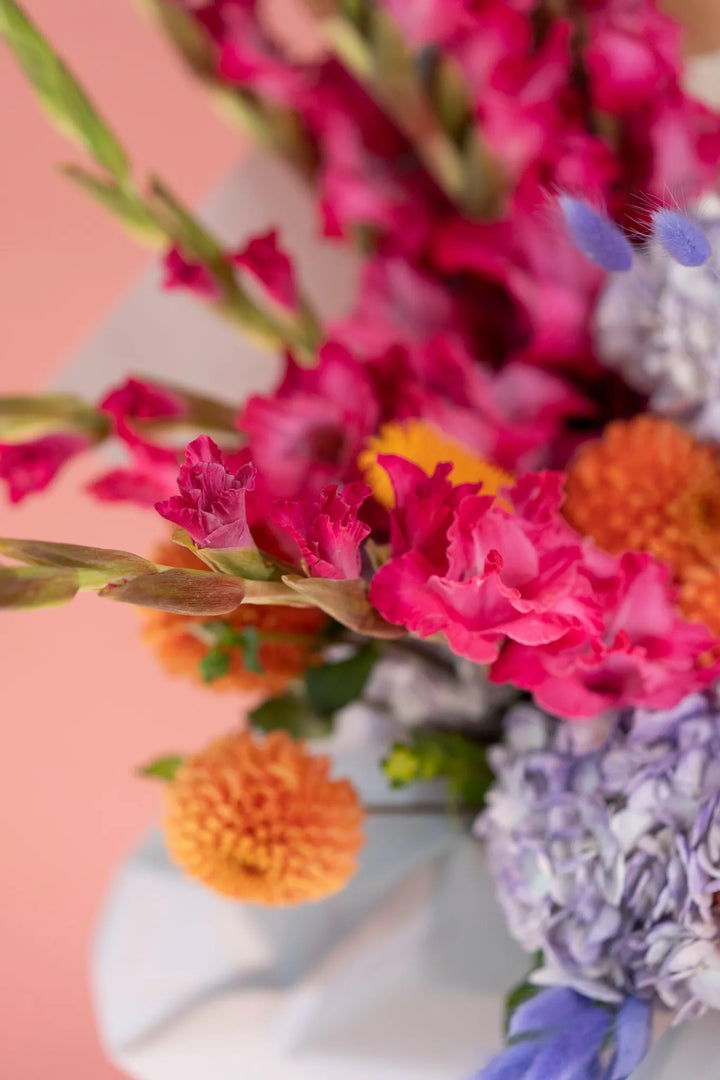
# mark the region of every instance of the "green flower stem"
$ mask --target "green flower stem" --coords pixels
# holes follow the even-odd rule
[[[96,174],[74,165],[64,168],[65,174],[118,218],[136,237],[156,248],[172,243],[210,272],[222,291],[222,298],[213,304],[218,313],[262,345],[272,350],[285,346],[295,350],[303,363],[313,363],[320,337],[319,324],[306,302],[296,320],[282,319],[253,301],[240,286],[219,242],[183,205],[161,180],[152,177],[147,197],[133,179],[129,156],[62,59],[14,0],[0,0],[0,31],[47,113],[64,134],[83,148],[91,157],[100,171]]]
[[[440,188],[465,212],[480,218],[489,218],[498,215],[504,186],[500,170],[492,158],[473,116],[471,103],[458,68],[448,57],[439,56],[434,63],[429,79],[424,78],[402,35],[386,12],[368,0],[304,0],[317,19],[326,39],[338,58],[367,89],[414,146],[419,157]]]

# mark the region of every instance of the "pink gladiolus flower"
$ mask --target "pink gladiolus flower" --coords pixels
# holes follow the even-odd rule
[[[586,547],[590,576],[604,609],[604,632],[596,638],[571,635],[565,640],[532,649],[510,640],[491,669],[490,679],[502,683],[508,681],[532,691],[538,704],[557,715],[576,720],[589,719],[609,709],[632,705],[661,710],[676,705],[683,697],[710,684],[718,676],[718,666],[699,662],[715,643],[705,626],[685,620],[673,605],[668,570],[647,554],[627,553],[618,560]]]
[[[379,455],[378,462],[388,473],[395,495],[395,508],[391,516],[391,548],[394,558],[412,550],[420,554],[439,574],[447,570],[447,534],[459,502],[467,495],[477,495],[481,488],[481,484],[465,484],[454,486],[448,478],[452,468],[451,462],[438,464],[432,476],[428,477],[420,467],[394,455]]]
[[[414,46],[441,45],[450,40],[460,32],[471,27],[471,18],[466,0],[381,0],[409,43]]]
[[[183,289],[191,292],[203,299],[216,300],[222,296],[222,290],[213,276],[205,266],[187,259],[177,247],[173,247],[166,254],[163,261],[164,270],[163,287],[167,290]]]
[[[220,51],[218,65],[219,74],[229,82],[249,87],[258,93],[279,104],[294,106],[303,98],[309,74],[301,67],[292,63],[281,51],[263,27],[257,0],[234,0],[223,5],[213,23],[214,35]]]
[[[376,430],[379,418],[379,408],[369,375],[343,348],[332,344],[323,347],[318,365],[311,369],[301,369],[290,359],[282,384],[273,396],[253,396],[247,401],[239,418],[239,427],[249,436],[251,455],[274,498],[314,499],[325,484],[350,481],[358,478],[356,461],[365,438]]]
[[[591,309],[602,279],[602,273],[571,244],[559,223],[555,229],[536,207],[526,212],[518,210],[511,221],[492,223],[469,222],[457,217],[437,229],[433,257],[445,274],[469,272],[481,280],[496,282],[516,304],[516,321],[525,322],[526,333],[513,350],[516,358],[543,365],[584,367],[595,366],[591,358]]]
[[[565,422],[570,416],[585,417],[593,413],[592,404],[560,377],[523,363],[508,361],[497,373],[473,358],[459,340],[447,335],[439,335],[420,345],[396,349],[368,363],[383,409],[383,420],[418,417],[430,422],[479,456],[513,472],[519,472],[551,464],[549,454],[558,443]]]
[[[187,446],[185,464],[181,467],[177,482],[181,494],[155,504],[159,514],[183,528],[199,546],[219,548],[246,548],[255,546],[248,524],[245,504],[247,493],[254,489],[256,470],[253,464],[242,465],[237,472],[229,471],[225,457],[219,447],[208,436],[201,436]]]
[[[372,492],[366,484],[357,482],[346,485],[342,490],[333,485],[324,488],[319,499],[312,501],[283,502],[278,505],[273,514],[274,521],[290,535],[299,552],[298,560],[303,562],[311,576],[335,579],[354,579],[360,576],[361,566],[360,545],[370,532],[370,527],[357,519],[359,508]]]
[[[143,507],[154,507],[157,502],[170,497],[177,489],[177,462],[160,462],[149,459],[141,453],[134,453],[134,463],[130,467],[112,469],[91,482],[86,489],[90,494],[101,501],[110,502],[127,502]]]
[[[109,392],[98,407],[112,417],[115,432],[135,453],[140,455],[144,462],[153,462],[159,465],[177,465],[178,457],[175,449],[163,446],[146,437],[142,429],[143,422],[185,417],[189,413],[182,398],[166,388],[130,377],[126,382]]]
[[[265,234],[252,238],[242,250],[231,256],[231,261],[237,266],[246,270],[261,284],[270,297],[283,307],[293,309],[298,305],[298,294],[292,262],[285,252],[279,248],[277,230],[273,230]]]
[[[546,645],[561,639],[570,631],[594,637],[602,628],[601,610],[583,570],[581,541],[560,516],[562,477],[558,474],[526,475],[502,497],[512,505],[511,513],[494,497],[470,495],[460,500],[447,532],[446,567],[441,570],[415,547],[382,567],[372,580],[370,599],[389,622],[400,623],[423,638],[442,631],[453,651],[478,663],[493,663],[506,639],[530,646]]]
[[[585,5],[587,12],[587,43],[584,49],[584,58],[590,78],[592,97],[597,108],[613,115],[622,115],[649,104],[662,97],[666,90],[677,84],[681,73],[681,28],[679,23],[660,12],[654,0],[589,0]]]
[[[50,434],[28,442],[12,444],[0,444],[0,478],[7,483],[10,501],[15,504],[21,502],[27,495],[44,490],[53,480],[64,465],[74,457],[90,447],[92,441],[83,435],[71,433]]]
[[[351,316],[334,324],[330,329],[334,339],[342,342],[363,355],[375,355],[396,344],[418,344],[431,336],[453,330],[459,321],[458,307],[451,293],[443,284],[399,257],[381,257],[369,260],[364,271],[359,303]]]

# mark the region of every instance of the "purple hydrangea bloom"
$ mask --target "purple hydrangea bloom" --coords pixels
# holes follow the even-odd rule
[[[529,706],[518,706],[507,715],[505,743],[490,753],[497,779],[476,829],[486,839],[498,893],[512,933],[528,951],[543,951],[545,965],[532,976],[535,983],[566,985],[596,1000],[615,1003],[630,995],[657,999],[672,1012],[675,1021],[700,1015],[709,1007],[720,1008],[720,910],[714,898],[720,890],[720,704],[714,694],[689,696],[674,710],[655,712],[636,710],[625,714],[608,731],[561,723]]]

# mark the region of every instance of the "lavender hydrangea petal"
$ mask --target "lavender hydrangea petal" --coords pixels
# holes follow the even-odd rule
[[[536,985],[570,987],[582,994],[613,1004],[629,996],[654,997],[680,1019],[720,1005],[720,705],[716,692],[691,696],[672,710],[651,713],[641,710],[625,713],[601,741],[578,742],[572,725],[562,724],[530,706],[518,706],[506,716],[506,741],[489,755],[497,778],[475,830],[487,840],[489,861],[511,933],[530,951],[542,950],[545,962],[531,977]]]

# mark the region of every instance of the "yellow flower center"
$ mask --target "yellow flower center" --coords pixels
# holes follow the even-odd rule
[[[513,477],[505,471],[481,458],[431,424],[419,419],[413,419],[403,422],[391,422],[384,425],[376,435],[369,438],[358,458],[358,465],[378,502],[390,510],[396,502],[389,475],[378,461],[378,457],[385,454],[398,456],[420,467],[430,477],[438,464],[449,462],[453,465],[449,478],[454,485],[482,482],[482,493],[495,495],[501,488],[513,485]]]

